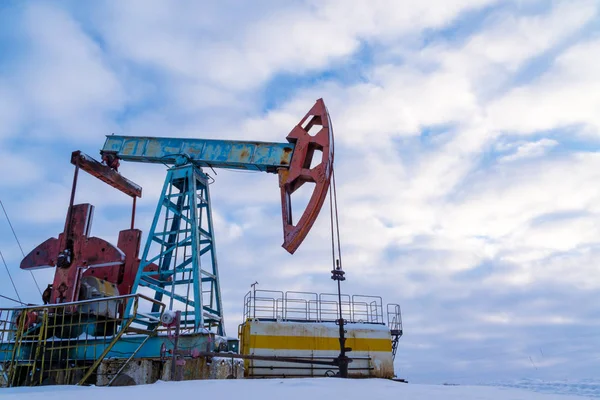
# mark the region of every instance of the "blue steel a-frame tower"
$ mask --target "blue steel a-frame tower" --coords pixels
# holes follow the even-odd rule
[[[141,260],[140,266],[132,291],[136,292],[139,287],[146,287],[155,291],[154,299],[167,304],[168,308],[181,310],[181,328],[197,331],[203,328],[214,330],[220,335],[224,335],[224,327],[218,273],[208,178],[199,167],[189,163],[184,165],[172,167],[168,171]],[[151,271],[147,267],[152,264],[158,265],[158,272]],[[160,310],[153,308],[152,313]]]

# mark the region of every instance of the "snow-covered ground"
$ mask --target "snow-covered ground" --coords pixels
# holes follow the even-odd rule
[[[523,379],[511,382],[504,382],[493,385],[497,386],[513,388],[519,388],[542,393],[565,394],[573,394],[590,398],[600,398],[600,379],[582,379],[574,381],[567,380],[555,381],[551,381],[539,379]]]
[[[0,389],[0,397],[4,400],[30,399],[57,400],[116,400],[120,399],[137,400],[203,398],[281,400],[330,400],[334,399],[353,400],[446,400],[450,399],[473,400],[575,400],[600,397],[600,386],[597,382],[586,385],[574,383],[566,391],[574,394],[568,395],[548,392],[554,388],[554,392],[565,392],[565,384],[546,384],[532,381],[510,384],[522,387],[490,386],[465,386],[406,384],[381,379],[345,380],[334,378],[317,378],[311,379],[233,380],[215,380],[172,382],[161,382],[151,385],[107,388],[103,387],[82,387],[50,386],[30,388],[20,388]]]

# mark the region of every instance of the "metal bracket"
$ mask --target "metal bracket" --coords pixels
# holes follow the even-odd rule
[[[73,151],[71,158],[71,163],[77,166],[83,170],[96,177],[111,186],[132,197],[141,197],[142,193],[142,188],[138,185],[118,173],[116,169],[108,165],[104,165],[93,158],[80,151]]]

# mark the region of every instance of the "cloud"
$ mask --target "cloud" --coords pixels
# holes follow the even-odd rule
[[[0,79],[0,118],[4,121],[0,129],[0,141],[9,136],[12,136],[17,129],[22,118],[21,111],[22,111],[18,104],[13,100],[15,95],[9,86]]]
[[[19,186],[29,184],[38,180],[43,174],[43,168],[33,160],[24,157],[20,154],[16,154],[5,150],[4,151],[0,150],[0,168],[5,171],[11,171],[11,173],[4,176],[0,185],[0,187],[9,187],[14,185]]]
[[[164,72],[170,72],[198,80],[206,80],[224,88],[243,90],[260,85],[277,73],[303,73],[328,67],[330,63],[341,61],[356,51],[361,39],[396,38],[404,33],[443,26],[466,10],[476,9],[494,2],[490,0],[467,1],[461,0],[443,1],[435,0],[422,2],[417,6],[409,2],[399,3],[387,0],[374,2],[361,0],[348,7],[346,3],[334,0],[323,2],[298,2],[292,5],[274,7],[272,2],[261,1],[251,7],[236,5],[239,13],[227,13],[215,7],[201,7],[189,2],[179,2],[180,7],[167,7],[159,2],[144,2],[144,11],[140,12],[140,3],[112,5],[105,12],[113,18],[103,20],[99,27],[118,54],[133,61],[152,65]],[[255,18],[240,19],[246,11]]]
[[[489,20],[491,26],[483,32],[469,39],[461,53],[462,56],[473,56],[481,58],[490,64],[500,66],[514,72],[525,62],[535,56],[551,49],[558,43],[563,42],[582,29],[585,24],[591,22],[598,9],[598,5],[593,1],[583,0],[572,2],[554,2],[554,6],[548,13],[523,17],[508,13],[495,16]]]
[[[26,110],[28,115],[26,119],[21,111],[21,125],[13,124],[12,129],[4,134],[16,138],[25,136],[26,140],[52,140],[56,138],[84,138],[107,130],[110,125],[106,117],[122,108],[125,103],[125,95],[118,80],[103,56],[101,49],[83,30],[81,26],[66,12],[56,7],[37,3],[28,3],[20,18],[20,29],[28,50],[22,57],[5,61],[16,71],[7,84],[12,94],[10,100],[14,108],[13,117],[18,117],[20,110]],[[25,130],[27,135],[18,135]]]
[[[491,105],[489,110],[490,120],[498,129],[509,130],[517,133],[526,134],[557,127],[582,126],[578,131],[580,135],[597,135],[600,123],[596,112],[599,100],[597,95],[598,67],[600,63],[600,41],[591,39],[572,46],[557,57],[550,70],[538,78],[533,84],[512,89],[509,94],[499,99]]]

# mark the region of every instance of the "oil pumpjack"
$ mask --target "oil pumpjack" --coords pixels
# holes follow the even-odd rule
[[[239,353],[239,340],[226,337],[208,178],[202,168],[222,168],[265,172],[278,174],[282,206],[283,248],[293,255],[308,234],[326,199],[333,171],[334,148],[331,122],[323,100],[319,99],[287,136],[284,143],[108,135],[101,151],[102,163],[79,151],[72,152],[71,161],[75,168],[72,190],[64,230],[57,238],[50,238],[31,251],[21,262],[21,269],[55,268],[54,280],[44,293],[44,305],[0,310],[0,386],[51,384],[85,384],[108,385],[148,383],[161,379],[195,379],[215,377],[238,377],[244,374],[244,363],[232,356]],[[131,197],[133,202],[130,228],[119,232],[117,245],[90,235],[94,206],[90,204],[74,204],[79,170],[85,171]],[[134,227],[137,198],[141,197],[142,188],[117,172],[121,162],[160,163],[169,166],[145,245],[139,258],[142,232]],[[309,182],[315,185],[307,207],[295,224],[292,216],[292,195],[304,184]],[[254,316],[244,315],[248,320],[257,321],[255,296]],[[248,324],[240,330],[247,330],[247,339],[252,336],[251,328]],[[214,357],[219,351],[227,358]]]

